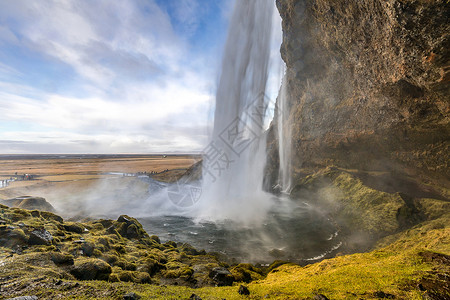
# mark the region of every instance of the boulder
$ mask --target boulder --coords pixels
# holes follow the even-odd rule
[[[29,236],[28,243],[31,245],[49,245],[52,243],[53,239],[52,235],[47,230],[43,229],[36,229],[31,232]]]
[[[149,238],[148,234],[145,231],[140,223],[134,218],[124,215],[120,215],[116,223],[113,228],[108,228],[108,233],[114,233],[114,229],[116,229],[119,234],[124,237],[131,239],[140,239],[144,237]]]
[[[109,275],[112,271],[111,266],[102,260],[93,258],[89,259],[80,259],[76,261],[74,266],[70,272],[73,276],[79,280],[108,280]]]
[[[72,265],[74,264],[74,260],[73,256],[69,254],[65,254],[58,252],[52,252],[51,255],[51,259],[55,264],[60,265]]]
[[[227,269],[223,267],[216,267],[211,270],[209,274],[209,278],[210,278],[215,282],[217,286],[230,286],[234,283],[234,278],[231,272]]]
[[[84,226],[78,223],[66,222],[63,226],[66,231],[72,232],[76,233],[81,234],[84,232],[85,228]]]
[[[240,285],[239,290],[238,288],[238,293],[241,295],[250,295],[250,291],[249,290],[246,286]]]

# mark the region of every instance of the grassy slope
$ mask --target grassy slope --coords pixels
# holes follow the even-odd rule
[[[328,180],[327,185],[322,185],[323,179],[314,183],[314,177],[307,184],[313,190],[318,189],[321,196],[327,196],[332,188],[333,197],[323,197],[327,201],[333,201],[337,213],[344,216],[350,216],[349,205],[369,211],[376,219],[367,218],[363,215],[355,216],[354,224],[375,232],[381,228],[384,220],[391,233],[377,243],[376,249],[370,252],[340,256],[303,267],[295,265],[284,265],[272,271],[266,278],[248,284],[251,294],[249,299],[306,299],[319,293],[325,295],[330,299],[376,299],[375,293],[382,292],[394,295],[398,299],[421,299],[424,294],[432,295],[438,293],[442,297],[450,297],[448,283],[450,270],[449,263],[450,259],[429,259],[436,253],[450,255],[450,210],[448,201],[423,198],[416,201],[427,220],[409,229],[399,232],[392,210],[381,204],[385,202],[390,206],[394,200],[396,211],[401,204],[398,195],[379,192],[362,185],[360,180],[340,172],[327,172],[324,177]],[[145,299],[185,299],[194,293],[204,299],[243,299],[237,292],[241,282],[231,287],[206,287],[195,289],[180,286],[168,285],[152,277],[153,284],[142,284],[134,282],[78,281],[72,277],[64,275],[43,253],[39,253],[39,246],[35,249],[26,254],[7,258],[8,249],[0,250],[0,286],[3,292],[7,291],[8,295],[1,293],[0,299],[5,299],[12,295],[37,295],[43,298],[56,298],[61,295],[68,299],[121,299],[123,295],[129,292],[135,292]],[[133,255],[125,254],[120,257],[127,260],[133,260]],[[178,254],[168,249],[162,251],[169,251],[176,262]],[[68,237],[77,235],[64,233]],[[121,272],[117,268],[112,271]]]
[[[271,272],[266,279],[254,282],[248,285],[251,292],[250,299],[302,299],[321,293],[332,299],[375,299],[374,292],[381,291],[392,294],[401,299],[420,299],[424,292],[417,289],[417,284],[423,277],[432,276],[432,271],[447,275],[450,271],[450,266],[428,261],[421,254],[424,250],[450,254],[450,215],[446,214],[440,218],[420,225],[400,235],[396,242],[368,253],[341,256],[304,267],[293,265],[284,265]],[[78,282],[77,286],[74,280],[63,280],[63,284],[55,285],[54,268],[50,267],[29,266],[31,259],[27,262],[22,262],[20,256],[11,261],[2,259],[0,263],[3,267],[1,271],[2,286],[11,285],[23,287],[17,295],[37,295],[48,299],[60,294],[69,299],[90,299],[119,298],[128,292],[134,291],[147,299],[156,297],[163,299],[187,299],[193,292],[204,299],[239,299],[243,298],[237,292],[238,286],[217,288],[207,287],[198,289],[176,286],[158,286],[125,282],[111,283],[104,281],[90,281]],[[7,277],[19,273],[24,276],[9,281]],[[7,296],[2,294],[2,299]]]

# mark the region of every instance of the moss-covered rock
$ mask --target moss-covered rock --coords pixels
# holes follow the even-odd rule
[[[240,282],[244,282],[248,283],[254,280],[258,280],[263,278],[264,274],[263,270],[260,269],[251,264],[247,263],[242,263],[231,268],[230,271],[233,276],[235,281]]]
[[[74,265],[70,272],[74,277],[80,280],[108,280],[109,276],[112,271],[111,266],[102,260],[94,258],[87,259],[81,258],[76,260]]]
[[[114,270],[109,276],[109,281],[115,282],[120,281],[126,282],[145,283],[151,283],[151,278],[149,274],[145,272],[136,271],[132,271]]]
[[[51,255],[51,259],[55,264],[60,265],[73,265],[74,263],[74,258],[72,255],[64,253],[58,252],[52,252]]]
[[[2,247],[15,248],[18,246],[22,246],[26,244],[27,244],[28,240],[27,236],[22,229],[11,226],[2,225],[1,227],[0,225],[0,246]]]
[[[81,234],[85,231],[85,227],[82,224],[74,222],[65,222],[63,226],[66,231],[72,232],[76,233]]]

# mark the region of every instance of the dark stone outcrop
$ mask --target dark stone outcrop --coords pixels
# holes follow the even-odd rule
[[[412,0],[277,0],[277,6],[283,20],[283,42],[280,53],[287,66],[284,84],[287,89],[288,121],[283,125],[292,131],[292,151],[293,177],[298,178],[329,165],[334,165],[341,168],[369,171],[384,171],[412,176],[421,176],[441,181],[443,186],[448,185],[450,176],[449,160],[450,146],[450,67],[449,63],[450,53],[450,7],[445,0],[426,1]],[[275,121],[269,133],[269,160],[266,179],[273,186],[276,179],[278,160]]]
[[[249,290],[246,286],[240,285],[240,286],[238,290],[238,294],[243,295],[250,295],[250,291]]]
[[[29,235],[28,244],[33,245],[49,245],[52,243],[53,239],[52,235],[47,230],[43,229],[36,229],[32,231],[31,231]]]
[[[231,272],[227,269],[223,267],[216,267],[211,270],[209,274],[209,278],[210,278],[215,282],[217,286],[230,286],[234,283],[234,278]]]

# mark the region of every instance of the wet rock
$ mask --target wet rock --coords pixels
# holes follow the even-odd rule
[[[123,297],[124,300],[136,300],[141,299],[141,296],[133,292],[131,293],[125,294]]]
[[[210,278],[215,282],[217,286],[230,286],[234,283],[234,278],[232,274],[228,269],[221,267],[216,267],[211,270],[209,274],[209,278]]]
[[[131,223],[131,221],[128,216],[122,215],[118,218],[117,222],[120,222]]]
[[[138,229],[135,224],[132,224],[127,227],[125,236],[129,238],[139,238],[139,234]]]
[[[153,235],[149,238],[152,238],[150,239],[156,242],[156,243],[160,244],[161,242],[159,237],[155,235]]]
[[[53,239],[52,235],[47,230],[43,229],[36,229],[31,232],[29,237],[28,242],[31,245],[49,245],[52,243]]]
[[[132,239],[139,239],[143,237],[148,237],[147,233],[143,229],[141,224],[134,218],[125,215],[121,215],[118,219],[115,228],[120,235],[127,238]],[[107,231],[110,231],[109,227]]]
[[[250,295],[250,291],[249,290],[246,286],[240,285],[239,290],[238,288],[238,293],[241,295]]]
[[[177,248],[177,246],[176,242],[172,241],[169,241],[163,244],[163,245],[167,247],[170,247]]]
[[[196,300],[201,300],[203,299],[199,296],[195,294],[192,294],[189,298],[189,299]]]
[[[449,141],[448,120],[449,70],[447,64],[449,56],[448,37],[448,21],[449,10],[448,1],[405,1],[395,0],[388,2],[370,1],[276,0],[283,22],[283,42],[280,50],[287,67],[283,84],[286,88],[289,100],[283,127],[289,128],[293,151],[290,163],[293,168],[313,168],[332,164],[347,169],[372,170],[392,172],[400,163],[411,175],[414,169],[418,172],[448,178]],[[269,159],[267,174],[277,173],[280,165],[276,137],[268,140]],[[270,176],[270,187],[275,186],[278,176]],[[274,133],[278,122],[273,122]]]
[[[85,259],[76,261],[74,266],[70,272],[74,277],[80,280],[108,280],[109,275],[112,271],[111,266],[102,260],[96,259],[90,258],[92,259]]]
[[[111,234],[120,235],[116,229],[117,228],[113,225],[110,226],[106,229],[108,230],[106,230],[108,234]]]
[[[207,253],[203,250],[199,251],[189,244],[185,243],[180,247],[180,251],[181,251],[189,255],[204,255]]]
[[[88,256],[92,256],[95,248],[94,249],[94,245],[90,243],[83,243],[81,247],[82,252],[83,250],[84,255]]]

